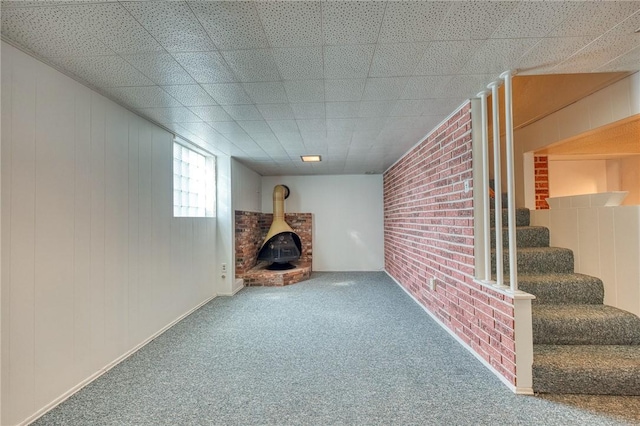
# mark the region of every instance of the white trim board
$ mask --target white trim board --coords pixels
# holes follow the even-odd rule
[[[532,388],[520,388],[510,382],[503,376],[489,363],[476,352],[430,311],[415,298],[410,292],[385,270],[384,272],[408,295],[410,296],[415,303],[419,306],[442,328],[477,359],[489,370],[496,376],[497,376],[504,385],[516,394],[529,395],[534,395]]]
[[[32,415],[17,424],[17,426],[27,426],[41,417],[65,401],[70,397],[117,365],[125,360],[179,322],[194,312],[214,299],[218,295],[214,295],[208,298],[190,310],[180,316],[138,345],[114,360],[110,362],[104,367],[82,381]]]

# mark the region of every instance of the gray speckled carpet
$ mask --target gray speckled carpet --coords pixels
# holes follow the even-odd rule
[[[601,405],[514,395],[489,371],[442,329],[383,272],[365,273],[314,273],[309,281],[283,288],[254,287],[245,289],[232,298],[217,298],[172,328],[135,354],[37,421],[37,425],[423,425],[529,425],[597,425],[637,423],[640,398],[625,399],[620,410],[615,403]]]

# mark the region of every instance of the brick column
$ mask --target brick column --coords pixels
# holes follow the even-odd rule
[[[548,157],[545,155],[536,156],[534,156],[535,184],[536,209],[549,209],[549,206],[545,199],[549,197],[549,187],[548,164]]]

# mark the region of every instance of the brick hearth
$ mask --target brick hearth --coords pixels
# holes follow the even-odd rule
[[[311,271],[312,259],[312,213],[285,213],[285,220],[300,238],[302,245],[301,258],[296,262],[297,268],[286,271],[270,271],[265,269],[266,263],[257,261],[258,252],[273,220],[273,214],[255,212],[235,211],[235,239],[236,247],[235,251],[236,277],[244,279],[246,285],[260,285],[280,286],[292,284],[308,279]]]

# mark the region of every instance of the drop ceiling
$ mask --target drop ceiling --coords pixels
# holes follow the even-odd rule
[[[467,99],[473,97],[504,70],[517,69],[521,75],[638,71],[640,65],[640,3],[636,1],[551,1],[472,1],[415,2],[397,1],[253,1],[2,1],[2,38],[72,76],[133,111],[169,129],[177,135],[214,152],[235,157],[262,175],[297,174],[352,174],[382,172]],[[301,163],[300,155],[321,154],[322,163]]]

